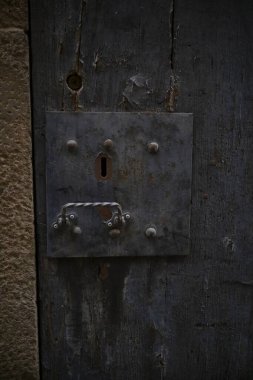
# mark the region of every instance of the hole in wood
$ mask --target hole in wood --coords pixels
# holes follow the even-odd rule
[[[69,75],[66,80],[68,86],[71,90],[76,91],[80,90],[82,86],[82,78],[79,74],[75,73],[73,73]]]

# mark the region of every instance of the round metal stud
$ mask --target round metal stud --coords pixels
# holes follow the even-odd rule
[[[68,150],[72,152],[77,150],[78,146],[78,144],[76,140],[68,140],[67,142],[67,146]]]
[[[79,235],[83,232],[82,231],[80,227],[78,226],[74,226],[73,231],[74,234]]]
[[[150,142],[148,145],[148,151],[151,153],[157,153],[159,149],[159,146],[157,142]]]
[[[72,220],[74,220],[75,219],[75,215],[74,214],[70,214],[69,218]]]
[[[106,139],[103,144],[103,145],[106,149],[111,150],[113,147],[113,141],[110,139]]]
[[[157,233],[156,228],[154,227],[148,227],[145,232],[145,234],[148,238],[152,238],[156,237]]]
[[[130,214],[126,214],[125,217],[126,220],[130,220],[131,217]]]
[[[58,229],[58,227],[59,227],[57,223],[54,223],[53,226],[54,229]]]
[[[108,224],[108,227],[112,227],[112,222],[108,222],[107,226]]]

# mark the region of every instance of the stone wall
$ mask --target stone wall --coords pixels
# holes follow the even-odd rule
[[[29,68],[28,17],[27,5],[25,0],[0,0],[0,71],[1,75],[0,88],[0,179],[0,275],[0,379],[27,379],[38,379],[38,349],[36,303],[36,276],[34,226],[32,168],[32,151],[30,105]]]

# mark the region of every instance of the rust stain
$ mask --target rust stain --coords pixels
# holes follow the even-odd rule
[[[173,83],[167,93],[165,100],[165,105],[166,111],[170,112],[174,112],[175,111],[177,98],[179,94],[179,90],[177,84]]]
[[[171,68],[172,70],[172,72],[170,78],[170,86],[168,90],[167,91],[165,98],[165,108],[167,112],[173,112],[175,111],[177,98],[179,94],[178,78],[177,77],[174,73],[173,70],[173,64]]]
[[[148,182],[151,183],[155,183],[155,179],[156,179],[154,175],[154,173],[153,175],[152,173],[148,175]]]
[[[97,210],[98,211],[100,216],[102,220],[107,220],[111,219],[112,216],[112,212],[110,208],[106,207],[98,207]]]
[[[203,199],[206,199],[206,201],[209,197],[208,193],[204,193],[203,195]]]
[[[103,281],[107,279],[109,275],[109,264],[105,263],[101,263],[99,266],[99,278]]]
[[[77,93],[72,93],[72,102],[73,110],[76,111],[77,111],[79,104],[79,98]]]

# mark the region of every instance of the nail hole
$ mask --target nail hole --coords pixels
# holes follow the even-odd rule
[[[75,73],[71,73],[67,78],[66,81],[69,88],[74,91],[78,91],[82,86],[82,78],[79,74]]]

